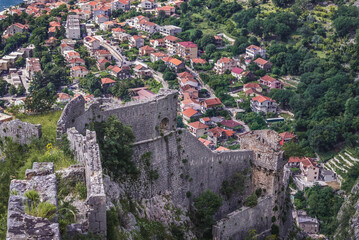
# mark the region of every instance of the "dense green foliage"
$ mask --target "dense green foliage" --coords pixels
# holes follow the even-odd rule
[[[340,208],[343,201],[343,198],[335,193],[333,189],[329,187],[321,187],[318,185],[314,185],[313,187],[305,189],[305,193],[301,191],[298,191],[295,196],[295,204],[297,209],[305,209],[309,215],[313,217],[317,217],[320,222],[320,232],[329,236],[333,234],[336,229],[337,225],[336,216]]]
[[[115,178],[120,178],[124,174],[137,175],[138,171],[135,164],[132,160],[133,149],[133,145],[135,138],[131,127],[123,124],[118,120],[116,116],[110,116],[107,121],[101,122],[95,122],[94,127],[97,135],[97,139],[99,144],[103,168]]]
[[[213,215],[214,215],[222,204],[222,199],[216,194],[210,191],[211,190],[207,190],[202,193],[195,199],[194,198],[195,216],[196,217],[195,221],[203,231],[203,233],[204,237],[208,237],[211,236],[211,228],[214,223]]]

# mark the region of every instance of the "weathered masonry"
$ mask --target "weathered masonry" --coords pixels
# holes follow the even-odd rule
[[[22,144],[26,144],[30,143],[33,138],[40,138],[42,134],[41,124],[33,124],[21,121],[17,119],[11,121],[0,124],[0,136],[3,137],[8,137],[12,138],[13,141]]]
[[[88,173],[101,171],[99,150],[94,133],[86,130],[93,121],[104,121],[114,115],[123,123],[131,126],[136,138],[133,159],[141,172],[139,179],[135,181],[125,181],[121,183],[133,199],[139,200],[152,197],[169,191],[174,203],[187,207],[191,206],[191,200],[207,189],[219,194],[223,180],[229,180],[235,173],[249,171],[246,180],[246,189],[242,194],[238,194],[226,200],[215,218],[219,219],[232,212],[234,213],[226,217],[215,226],[214,234],[217,239],[241,239],[252,228],[257,228],[259,233],[267,233],[272,224],[270,220],[273,216],[279,216],[279,211],[273,213],[275,203],[280,204],[283,200],[279,193],[282,187],[283,169],[284,164],[283,153],[279,147],[280,138],[276,132],[269,130],[251,132],[241,138],[241,150],[222,152],[214,152],[207,148],[188,132],[183,129],[176,129],[177,103],[177,92],[172,90],[161,90],[154,98],[141,101],[123,104],[111,99],[97,99],[93,102],[86,104],[84,99],[80,96],[71,101],[65,108],[58,122],[57,133],[60,139],[62,134],[67,134],[78,160],[89,166],[86,170],[86,182],[94,181],[97,189],[95,195],[100,194],[96,201],[100,209],[94,209],[95,222],[93,226],[98,231],[105,233],[103,227],[103,217],[99,213],[101,208],[103,193],[102,178],[92,179],[87,177]],[[238,209],[245,198],[257,188],[267,189],[256,208],[233,212]],[[154,181],[150,179],[148,171],[143,165],[143,156],[149,156],[151,164],[150,170],[158,173],[159,178]],[[263,221],[248,217],[262,214]],[[248,221],[237,221],[238,218],[244,218]],[[86,137],[79,135],[86,133]],[[188,198],[189,192],[192,197]],[[88,190],[92,191],[89,185]],[[276,223],[281,224],[277,219]]]

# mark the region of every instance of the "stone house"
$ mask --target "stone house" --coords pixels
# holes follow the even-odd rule
[[[309,234],[318,234],[319,232],[319,223],[317,219],[316,218],[312,218],[309,216],[308,216],[306,212],[302,210],[298,210],[296,213],[296,222],[299,227],[305,232]]]
[[[108,66],[107,71],[113,76],[118,78],[122,80],[124,79],[131,78],[130,69],[126,67],[121,68],[116,65],[114,66],[110,65],[112,66]]]
[[[302,173],[302,174],[308,182],[314,182],[319,180],[319,175],[320,169],[316,162],[315,163],[314,159],[306,158],[300,162],[300,169]]]
[[[192,122],[188,124],[188,128],[191,133],[198,138],[202,136],[207,134],[210,127],[198,121],[195,122]]]
[[[70,69],[70,71],[71,77],[74,78],[85,77],[89,72],[86,67],[82,66],[75,66]]]
[[[71,101],[72,97],[69,95],[65,93],[59,93],[58,95],[57,102],[63,103],[67,103],[67,102]]]
[[[202,65],[202,66],[206,64],[207,62],[207,60],[206,59],[198,58],[192,58],[191,60],[190,58],[190,63],[192,68],[194,68],[195,65]]]
[[[262,92],[262,90],[261,86],[257,83],[246,83],[248,84],[244,84],[243,87],[243,91],[245,92],[251,89],[253,89],[258,92],[260,92],[258,93]]]
[[[99,70],[104,70],[106,67],[106,63],[107,63],[111,64],[112,63],[108,60],[104,58],[102,59],[100,59],[96,61],[96,64]]]
[[[272,67],[272,63],[270,63],[270,62],[266,60],[261,58],[258,58],[252,62],[256,63],[259,68],[262,69],[266,70],[267,72],[270,71],[271,67]]]
[[[105,15],[101,14],[97,15],[95,18],[95,22],[100,25],[105,22],[109,21],[109,17]]]
[[[155,49],[147,45],[142,47],[139,49],[139,55],[142,56],[149,55],[155,51]]]
[[[204,113],[209,109],[213,109],[222,107],[222,104],[219,98],[210,98],[212,99],[207,99],[202,102],[201,103],[201,109],[202,113]]]
[[[133,69],[133,70],[136,76],[139,78],[151,77],[152,76],[152,72],[151,69],[143,65],[139,64]]]
[[[268,97],[262,96],[252,97],[250,104],[252,111],[257,113],[262,112],[266,114],[266,113],[271,112],[276,113],[277,111],[277,105],[275,102],[275,101]]]
[[[216,35],[214,36],[215,44],[217,47],[221,47],[223,45],[223,41],[222,37]]]
[[[20,23],[15,23],[11,25],[6,29],[5,33],[6,32],[5,34],[12,35],[16,35],[14,34],[20,33],[20,34],[25,32],[26,31],[27,31],[29,26],[28,25],[24,25]]]
[[[320,170],[320,180],[326,182],[332,182],[337,180],[337,176],[335,172],[322,168]]]
[[[235,132],[231,130],[227,130],[220,127],[214,127],[216,128],[209,129],[208,134],[208,140],[213,142],[216,146],[218,142],[225,141],[230,138],[234,136]]]

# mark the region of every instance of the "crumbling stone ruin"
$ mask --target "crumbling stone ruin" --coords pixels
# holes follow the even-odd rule
[[[33,138],[40,138],[42,134],[41,125],[39,124],[33,124],[25,122],[23,122],[17,119],[11,121],[2,123],[0,125],[0,136],[3,137],[11,137],[14,141],[19,143],[20,144],[26,144],[30,143]]]
[[[45,218],[31,216],[25,212],[25,204],[28,199],[23,195],[29,190],[36,190],[40,196],[40,202],[48,202],[57,206],[57,190],[56,177],[54,173],[54,168],[53,163],[39,163],[35,162],[32,169],[28,169],[26,172],[26,180],[12,180],[10,186],[10,194],[8,206],[7,223],[8,228],[6,238],[9,239],[23,240],[32,239],[51,239],[56,240],[60,239],[59,225],[56,219],[49,220]]]
[[[188,132],[183,129],[176,129],[177,103],[177,92],[172,90],[161,90],[154,98],[141,101],[122,104],[110,99],[97,99],[89,104],[80,96],[71,101],[65,108],[58,122],[57,134],[59,139],[66,132],[78,159],[84,166],[88,165],[91,173],[95,169],[100,170],[100,156],[95,134],[86,130],[93,121],[106,121],[109,117],[114,115],[123,123],[131,126],[136,137],[133,159],[141,173],[138,181],[129,181],[125,180],[119,184],[130,197],[139,201],[169,192],[173,203],[189,209],[193,199],[208,189],[220,195],[223,181],[228,180],[238,172],[247,172],[245,186],[245,190],[240,194],[236,194],[224,202],[220,209],[215,217],[219,219],[223,218],[214,228],[214,238],[219,239],[241,239],[251,229],[255,228],[258,233],[268,234],[272,224],[283,225],[280,216],[283,210],[276,210],[280,204],[285,201],[283,180],[283,167],[285,163],[279,144],[280,139],[277,133],[271,130],[264,130],[251,132],[241,138],[241,150],[220,152],[214,152],[207,148]],[[238,210],[245,198],[258,188],[266,189],[255,208]],[[150,179],[148,169],[144,167],[143,156],[150,156],[151,171],[156,171],[159,176],[157,180]],[[99,187],[100,201],[96,202],[102,210],[103,188],[107,196],[111,195],[107,186]],[[102,230],[102,216],[97,215],[98,211],[94,210],[96,218],[99,222],[93,225],[95,231]],[[102,178],[95,180],[97,186],[102,184]],[[86,171],[86,182],[92,181],[88,176]],[[85,138],[80,134],[86,134]],[[90,223],[89,230],[92,228]]]
[[[67,132],[70,143],[70,147],[74,152],[75,158],[85,170],[85,179],[87,191],[87,198],[85,204],[87,208],[88,230],[95,234],[100,234],[106,237],[106,198],[102,175],[102,170],[99,147],[96,141],[96,133],[91,131],[86,130],[86,136],[83,136],[74,129],[68,129]]]

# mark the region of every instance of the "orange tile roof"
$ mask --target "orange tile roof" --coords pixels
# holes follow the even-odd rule
[[[202,138],[198,138],[198,140],[204,144],[206,146],[210,145],[211,143],[212,142]]]
[[[198,121],[194,122],[187,124],[193,128],[198,129],[203,129],[208,128],[208,126]]]
[[[182,114],[189,118],[193,116],[199,112],[191,108],[189,108],[187,109],[186,110],[182,112]]]
[[[264,65],[268,63],[269,62],[261,58],[257,58],[257,59],[253,61],[256,63],[262,65]]]
[[[102,84],[109,84],[117,82],[109,78],[102,78],[101,80]]]
[[[260,95],[261,96],[253,97],[252,99],[253,101],[257,101],[261,103],[265,102],[266,101],[273,101],[271,98]]]
[[[178,66],[183,63],[181,60],[174,58],[170,59],[170,62],[175,65]]]
[[[218,60],[220,63],[228,63],[234,61],[232,59],[225,57],[222,58]]]
[[[273,78],[268,75],[264,75],[266,76],[261,77],[261,80],[271,82],[273,82],[277,80]]]
[[[205,102],[209,107],[218,105],[222,104],[220,100],[218,99],[220,98],[213,98],[211,99],[206,99]]]
[[[215,151],[231,151],[229,149],[222,146],[218,147]]]

